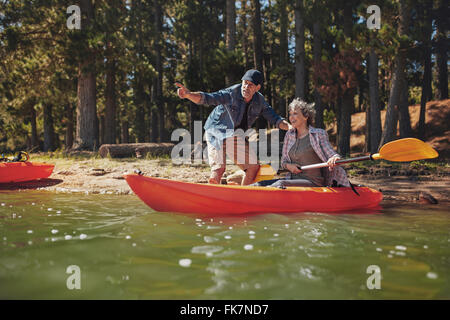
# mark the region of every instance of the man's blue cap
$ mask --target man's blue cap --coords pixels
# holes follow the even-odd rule
[[[244,75],[241,80],[247,80],[252,82],[253,84],[258,85],[262,85],[263,83],[263,75],[260,71],[253,69],[249,70],[244,74]]]

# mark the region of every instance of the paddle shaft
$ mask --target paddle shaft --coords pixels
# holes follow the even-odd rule
[[[339,160],[336,161],[336,164],[342,164],[356,162],[368,160],[374,160],[372,157],[372,155],[366,155],[368,156],[364,156],[347,159]],[[319,164],[315,164],[303,166],[300,167],[301,170],[315,169],[316,168],[328,167],[328,164],[326,163],[317,163]]]

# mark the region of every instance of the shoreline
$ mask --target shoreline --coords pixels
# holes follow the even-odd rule
[[[207,183],[210,172],[208,164],[190,165],[173,165],[170,159],[138,159],[134,158],[122,159],[99,158],[95,157],[88,159],[48,159],[44,161],[34,158],[33,161],[50,163],[55,164],[55,168],[51,176],[47,179],[16,184],[0,184],[0,190],[11,190],[34,189],[55,192],[128,195],[133,193],[123,177],[124,174],[131,173],[139,169],[144,175],[194,183]],[[356,185],[361,184],[383,192],[383,203],[411,203],[430,204],[429,197],[436,199],[439,205],[445,204],[450,205],[450,169],[446,168],[437,173],[426,169],[414,170],[392,170],[373,165],[369,170],[359,167],[346,167],[351,182]],[[229,164],[223,180],[239,170],[235,164]]]

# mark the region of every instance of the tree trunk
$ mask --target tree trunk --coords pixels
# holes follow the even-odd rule
[[[96,121],[97,117],[96,108],[96,86],[95,59],[94,53],[88,51],[85,56],[82,57],[82,60],[79,65],[77,94],[78,98],[77,107],[76,138],[74,146],[75,149],[80,149],[93,150],[97,147],[98,141],[98,132],[96,129]],[[83,31],[83,26],[92,24],[94,17],[94,9],[91,0],[80,0],[82,16],[81,27]]]
[[[379,100],[380,102],[379,93],[378,70],[378,58],[375,51],[372,47],[368,56],[368,65],[369,87],[369,98],[370,102],[369,107],[369,122],[366,122],[369,130],[368,133],[369,134],[368,145],[369,146],[368,151],[371,153],[375,153],[378,151],[378,147],[381,137],[381,124],[380,109]]]
[[[95,129],[96,127],[95,123],[97,115],[96,112],[96,83],[95,74],[91,71],[89,69],[93,68],[93,58],[89,61],[85,61],[79,65],[80,71],[78,77],[78,86],[77,93],[78,97],[77,108],[77,115],[76,136],[75,149],[82,149],[93,150],[97,141],[98,133]]]
[[[370,107],[368,106],[365,111],[365,121],[366,125],[365,130],[365,142],[363,150],[364,153],[370,153],[371,147],[370,141],[371,135],[370,130],[371,132]]]
[[[359,81],[357,89],[358,100],[358,104],[356,108],[355,107],[355,112],[362,112],[363,110],[364,96],[364,92],[363,81]]]
[[[338,96],[334,105],[334,108],[336,116],[336,146],[339,146],[339,141],[341,125],[341,118],[342,118],[341,114],[342,102],[342,98]]]
[[[104,115],[100,115],[98,116],[99,122],[99,146],[100,146],[106,142],[104,142],[105,132],[105,117]]]
[[[283,109],[278,105],[277,100],[276,83],[275,79],[269,77],[267,78],[266,76],[266,81],[270,82],[270,85],[272,89],[273,87],[272,94],[271,105],[277,113],[282,114]],[[273,51],[274,53],[274,46],[272,43],[271,49],[271,53],[269,59],[270,70],[273,70],[275,66],[274,65],[274,57],[272,53]]]
[[[157,142],[158,138],[158,116],[156,108],[157,108],[157,101],[156,92],[157,82],[157,78],[155,77],[152,82],[151,98],[150,115],[150,142]]]
[[[297,0],[295,8],[295,42],[296,40],[295,49],[295,96],[305,100],[305,36],[304,17],[304,13],[303,0]]]
[[[235,50],[236,38],[236,17],[235,0],[226,0],[226,47],[228,51],[232,52]],[[227,73],[225,76],[225,82],[227,86],[231,85],[232,79],[230,79],[230,75]]]
[[[408,85],[406,79],[406,74],[402,86],[402,90],[400,95],[399,110],[399,128],[400,138],[404,138],[412,136],[412,130],[410,117],[409,110],[409,103],[408,99],[409,95],[408,90]]]
[[[161,143],[166,141],[166,125],[165,108],[166,106],[164,101],[162,99],[161,104],[161,105],[158,110],[159,110],[159,118],[158,116],[159,124],[159,142],[161,142]]]
[[[399,111],[399,129],[401,138],[410,137],[412,132],[410,116],[409,111],[409,107],[408,96],[409,96],[407,79],[406,76],[406,53],[407,49],[406,44],[400,46],[400,50],[399,55],[400,60],[398,66],[398,71],[401,79],[401,83],[402,89],[400,92]],[[399,36],[403,36],[407,35],[407,29],[409,28],[410,18],[410,12],[411,10],[407,3],[407,0],[399,0],[399,14],[400,12],[399,31],[398,29]]]
[[[246,71],[249,67],[249,63],[248,44],[248,40],[247,19],[247,0],[241,0],[241,9],[242,13],[241,18],[242,40],[242,47],[244,54],[244,64]]]
[[[113,60],[109,60],[112,58],[109,58],[106,67],[106,77],[105,100],[105,123],[104,132],[103,143],[110,144],[116,143],[116,91],[115,84],[116,62]]]
[[[321,53],[322,49],[320,32],[321,26],[319,21],[315,21],[313,25],[313,52],[314,64],[316,65],[320,62],[321,58]],[[315,118],[315,126],[318,128],[325,128],[324,124],[323,113],[323,106],[321,96],[317,88],[314,88],[314,96],[316,113]]]
[[[157,142],[158,138],[159,131],[158,124],[158,113],[155,107],[154,106],[151,110],[151,142]]]
[[[353,31],[352,33],[353,25],[353,12],[354,8],[351,2],[352,1],[347,1],[343,2],[343,16],[341,16],[343,19],[342,23],[343,25],[343,31],[346,38],[352,39],[353,37]]]
[[[422,87],[420,109],[419,121],[418,126],[418,137],[423,140],[425,139],[426,103],[431,100],[432,92],[432,88],[431,84],[432,80],[431,49],[432,23],[432,4],[427,2],[423,4],[426,6],[423,8],[424,16],[423,41],[424,47],[423,51],[424,57],[423,63],[424,67],[424,71]]]
[[[265,52],[263,61],[264,65],[264,69],[263,73],[265,81],[264,92],[264,96],[266,100],[270,105],[270,103],[272,99],[272,86],[270,80],[269,82],[271,69],[270,66],[270,53],[266,53]]]
[[[236,38],[236,17],[235,0],[226,0],[226,46],[229,51],[233,51],[235,50]]]
[[[411,128],[408,104],[408,88],[405,70],[406,64],[406,45],[402,42],[394,62],[394,69],[392,73],[392,76],[389,100],[386,115],[384,129],[380,143],[380,147],[395,138],[397,129],[397,123],[400,119],[400,137],[406,137],[411,135]],[[400,0],[398,6],[399,14],[398,36],[406,36],[409,20],[409,7],[407,7],[405,0]]]
[[[44,110],[43,114],[44,122],[44,152],[53,151],[56,149],[55,138],[54,123],[52,113],[52,105],[48,103],[45,103],[44,106],[43,110]]]
[[[381,92],[380,97],[385,97],[387,96],[388,86],[386,76],[386,65],[383,69],[382,67],[380,71],[381,81]],[[382,110],[384,109],[386,105],[383,100],[383,98],[380,98],[380,110]]]
[[[122,120],[121,124],[121,143],[129,143],[129,125],[128,120]]]
[[[447,2],[443,0],[440,0],[437,12],[436,23],[437,27],[436,32],[436,53],[437,73],[438,77],[437,90],[437,100],[443,100],[448,99],[448,55],[447,50],[448,40],[447,35],[448,25],[448,19],[449,15]]]
[[[305,99],[307,99],[309,95],[310,89],[310,80],[309,82],[310,74],[311,70],[309,65],[306,63],[306,59],[305,58],[305,63],[306,65],[304,69],[305,70],[304,77],[304,91]]]
[[[253,13],[252,22],[254,35],[253,36],[254,60],[254,68],[260,71],[263,72],[263,59],[262,40],[261,19],[260,4],[259,0],[251,0],[253,7]]]
[[[280,78],[278,80],[278,84],[280,92],[279,99],[281,105],[284,106],[284,113],[288,116],[288,100],[286,93],[286,89],[288,85],[287,81],[288,77],[288,67],[289,63],[288,56],[288,20],[287,5],[286,0],[281,0],[278,2],[280,14],[279,22],[280,26],[279,41],[280,42],[279,55]],[[279,138],[284,138],[286,132],[282,130]],[[273,50],[272,53],[277,51]]]
[[[34,101],[30,104],[31,120],[31,146],[32,150],[35,150],[39,148],[39,142],[37,133],[36,116],[36,111],[34,107]]]
[[[279,42],[280,40],[280,63],[281,67],[286,67],[288,62],[288,26],[289,22],[287,8],[287,0],[279,0],[280,19],[279,24],[280,22],[280,37]]]
[[[137,107],[135,115],[135,134],[138,142],[145,142],[146,132],[146,123],[145,119],[146,111],[144,100],[145,95],[144,94],[144,88],[140,73],[137,76],[135,87],[135,103]]]
[[[342,102],[340,110],[340,114],[338,142],[338,152],[343,156],[344,156],[350,153],[351,120],[351,115],[354,110],[354,103],[355,89],[351,88],[346,90],[342,98]],[[345,36],[348,38],[352,38],[352,14],[353,10],[350,3],[346,3],[344,7],[344,25],[343,27]]]
[[[134,71],[134,103],[136,107],[134,121],[135,127],[134,133],[138,142],[145,142],[146,132],[146,110],[144,100],[145,95],[144,91],[143,70],[137,66],[135,66]],[[143,44],[146,39],[144,39],[143,26],[147,21],[144,21],[141,13],[143,9],[141,0],[135,1],[131,4],[135,7],[137,21],[135,23],[136,27],[137,39],[136,57],[138,61],[144,56],[144,44]],[[155,47],[157,52],[161,49],[159,47]],[[159,4],[154,4],[157,6]],[[158,37],[160,35],[155,35]]]
[[[96,136],[94,142],[94,146],[93,151],[97,151],[100,145],[100,122],[98,114],[95,115],[94,127],[94,131],[96,134]]]
[[[384,127],[379,147],[395,139],[397,134],[398,116],[398,106],[400,98],[401,90],[402,90],[401,83],[399,79],[399,75],[397,71],[398,67],[398,56],[394,64],[394,71],[392,75],[388,105],[386,110]]]
[[[152,130],[151,124],[152,126],[151,119],[151,112],[153,105],[152,97],[151,96],[152,89],[152,85],[150,82],[148,85],[148,91],[144,92],[145,96],[144,102],[145,110],[146,116],[147,114],[145,125],[146,123],[146,128],[145,141],[148,142],[152,142],[152,138],[151,134]]]
[[[66,127],[65,140],[65,149],[67,150],[71,149],[74,141],[74,121],[73,108],[72,106],[69,102],[65,107],[65,111],[67,123]]]
[[[344,156],[350,153],[350,145],[351,123],[351,114],[354,108],[354,89],[349,89],[351,90],[347,90],[342,99],[341,112],[339,131],[338,146],[338,152],[343,156]]]
[[[155,29],[156,37],[155,41],[156,61],[157,80],[156,83],[156,102],[158,110],[159,118],[159,142],[164,142],[165,121],[164,108],[164,103],[162,94],[163,76],[162,57],[161,53],[162,43],[162,36],[161,38],[162,30],[162,6],[159,0],[155,4]]]
[[[426,112],[426,104],[431,98],[431,83],[432,79],[431,70],[431,48],[427,48],[425,49],[424,74],[421,96],[419,121],[418,126],[418,135],[421,140],[425,139],[425,134]]]

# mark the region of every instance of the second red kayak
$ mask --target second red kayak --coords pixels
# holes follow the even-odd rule
[[[213,215],[242,214],[253,213],[287,213],[310,212],[347,212],[353,210],[377,207],[382,199],[382,195],[379,191],[366,187],[355,187],[357,194],[350,188],[306,187],[289,187],[285,189],[266,187],[256,187],[202,184],[183,182],[143,176],[135,174],[125,175],[126,181],[137,196],[150,207],[157,211],[183,213],[195,213]]]
[[[53,164],[40,163],[36,162],[30,162],[14,162],[0,163],[0,183],[13,183],[20,182],[29,181],[46,178],[50,176],[54,168]]]

